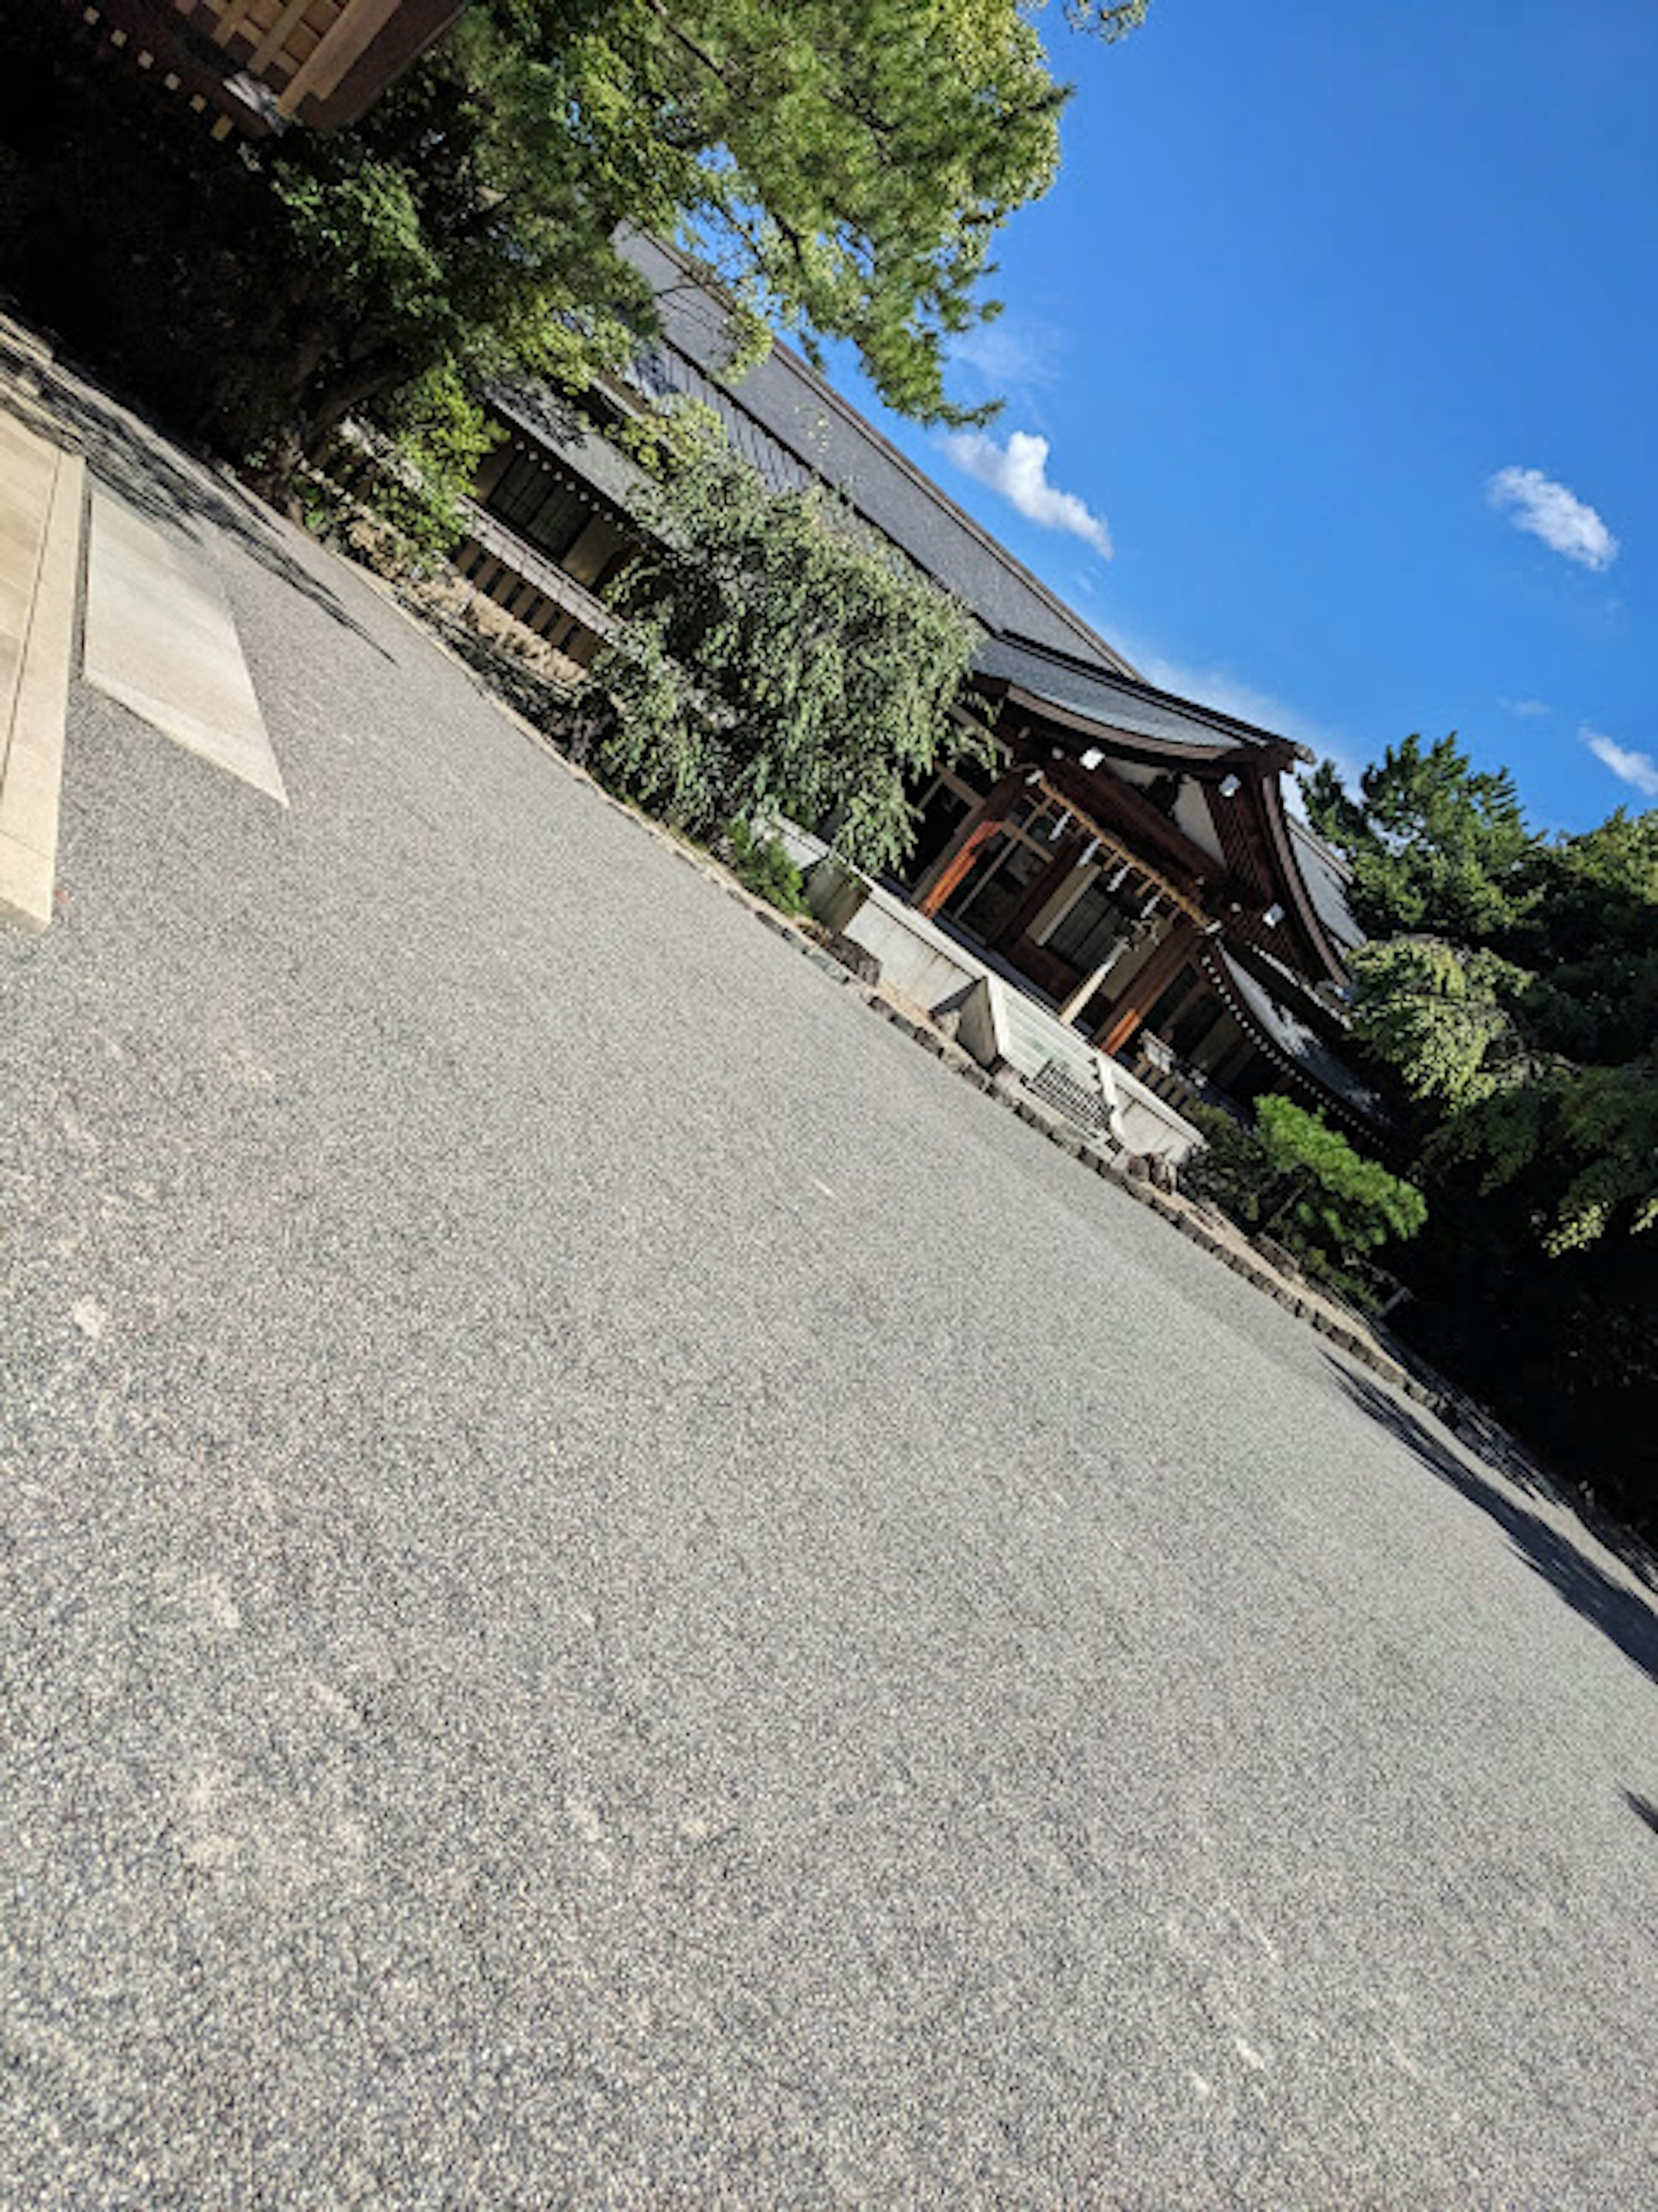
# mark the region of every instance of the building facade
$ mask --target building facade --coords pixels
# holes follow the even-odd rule
[[[1381,1127],[1382,1106],[1342,1056],[1346,954],[1359,936],[1346,908],[1340,865],[1286,808],[1287,778],[1311,756],[1283,737],[1155,688],[785,346],[736,380],[722,376],[726,331],[719,303],[671,252],[642,240],[631,248],[657,292],[664,332],[629,380],[595,391],[579,416],[544,390],[502,391],[495,402],[503,436],[478,483],[458,562],[476,585],[579,665],[589,661],[611,626],[602,593],[640,541],[630,512],[642,479],[604,431],[677,395],[713,407],[735,449],[779,490],[819,478],[973,613],[984,634],[963,714],[993,731],[993,765],[953,764],[917,793],[917,843],[902,879],[853,882],[827,858],[817,887],[828,920],[875,955],[896,985],[931,1009],[956,1007],[986,977],[1020,1000],[1032,1057],[1092,1054],[1180,1113],[1201,1102],[1239,1108],[1266,1090],[1286,1090],[1364,1136]],[[824,849],[805,833],[793,841],[806,861]]]
[[[161,101],[206,118],[216,137],[261,137],[296,125],[328,131],[354,123],[457,17],[466,0],[58,0],[70,25],[107,63],[137,73]]]

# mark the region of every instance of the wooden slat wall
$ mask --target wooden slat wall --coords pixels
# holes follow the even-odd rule
[[[215,19],[211,33],[217,45],[235,50],[251,73],[278,90],[288,84],[311,62],[319,47],[348,14],[362,9],[363,0],[173,0],[179,12],[199,15],[203,9]],[[388,11],[383,8],[374,11],[382,18]]]

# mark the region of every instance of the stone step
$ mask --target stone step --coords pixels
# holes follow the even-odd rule
[[[84,459],[33,428],[9,405],[0,409],[0,919],[33,931],[44,930],[52,920],[60,788],[71,665],[75,648],[86,489]]]

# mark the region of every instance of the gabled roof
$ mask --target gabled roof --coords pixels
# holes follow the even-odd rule
[[[975,663],[980,690],[1001,706],[1000,729],[1011,741],[1024,730],[1068,755],[1078,775],[1093,777],[1104,798],[1121,779],[1122,763],[1193,781],[1201,793],[1227,872],[1226,888],[1212,910],[1232,934],[1262,945],[1272,944],[1313,979],[1338,981],[1343,976],[1345,942],[1333,933],[1309,883],[1284,799],[1282,775],[1303,750],[1242,720],[1159,691],[1137,678],[1094,670],[1014,639],[987,639]],[[1193,847],[1187,871],[1200,881],[1209,868]],[[1114,803],[1145,810],[1145,798],[1117,790]],[[1166,843],[1166,833],[1148,819],[1146,831]],[[1090,770],[1082,762],[1093,752],[1102,757]]]
[[[1327,933],[1346,952],[1365,941],[1365,934],[1351,914],[1348,894],[1350,872],[1344,862],[1296,815],[1287,817],[1298,868]]]
[[[987,639],[975,660],[978,673],[1026,699],[1040,702],[1065,714],[1144,741],[1146,756],[1217,761],[1242,750],[1266,749],[1288,759],[1301,755],[1290,741],[1231,716],[1161,690],[1129,672],[1108,671],[1017,636],[999,635]]]

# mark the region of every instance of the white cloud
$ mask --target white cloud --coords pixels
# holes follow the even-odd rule
[[[1509,511],[1514,526],[1533,535],[1561,555],[1597,572],[1607,568],[1618,555],[1619,542],[1594,507],[1539,470],[1510,466],[1494,473],[1487,483],[1488,496],[1493,507]]]
[[[1140,655],[1124,647],[1135,668],[1154,686],[1309,746],[1323,755],[1331,752],[1331,743],[1300,711],[1268,692],[1220,669],[1195,667],[1151,652]]]
[[[1535,719],[1547,716],[1552,711],[1547,703],[1533,697],[1503,698],[1498,702],[1512,715],[1523,719]]]
[[[1080,538],[1104,559],[1112,558],[1113,546],[1108,526],[1077,495],[1060,489],[1047,480],[1049,441],[1034,434],[1014,431],[1004,447],[983,432],[952,433],[944,439],[945,450],[957,468],[1002,495],[1022,514],[1040,527]]]
[[[1598,759],[1618,777],[1649,799],[1658,800],[1658,762],[1652,756],[1620,745],[1611,738],[1582,725],[1578,732],[1580,739]]]
[[[1044,326],[1006,315],[975,326],[950,341],[949,361],[971,372],[981,382],[999,394],[1012,392],[1027,393],[1057,382],[1062,339]]]

